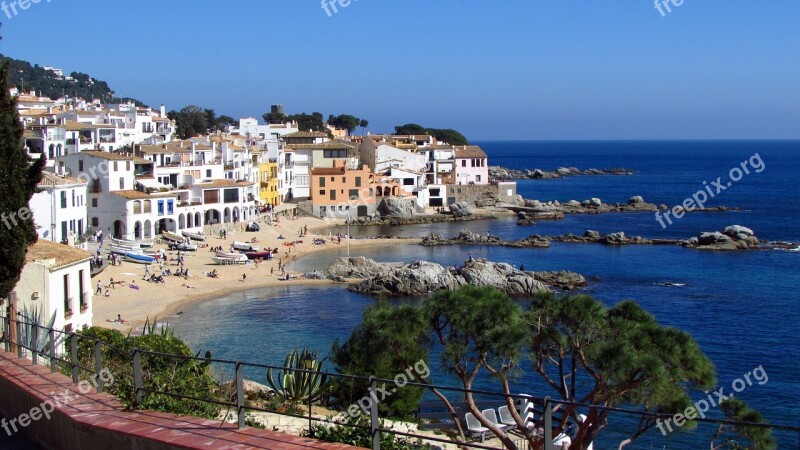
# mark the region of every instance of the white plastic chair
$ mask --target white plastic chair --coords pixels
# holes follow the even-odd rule
[[[465,417],[468,431],[472,437],[479,435],[482,443],[484,442],[486,433],[490,431],[488,428],[482,426],[472,413],[467,413]]]

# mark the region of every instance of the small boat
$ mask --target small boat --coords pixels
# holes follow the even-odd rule
[[[115,254],[126,255],[127,253],[131,253],[142,254],[141,248],[136,248],[125,246],[115,246],[113,245],[109,247],[109,253]]]
[[[146,255],[139,253],[125,253],[125,259],[131,262],[143,264],[151,264],[155,262],[155,258],[151,256]]]
[[[215,255],[220,258],[228,258],[239,259],[242,254],[241,253],[231,252],[217,251],[216,250]]]
[[[184,242],[182,243],[171,243],[169,246],[171,250],[188,251],[197,251],[198,247],[196,244],[191,244]]]
[[[271,250],[267,249],[269,250],[258,252],[246,252],[245,254],[247,258],[252,260],[255,259],[270,259],[272,258],[272,254]]]
[[[252,252],[256,252],[260,251],[258,246],[251,243],[246,243],[242,242],[234,241],[232,245],[233,248],[237,250]]]
[[[169,241],[176,242],[180,243],[186,240],[184,237],[167,231],[163,231],[161,235],[165,239]]]
[[[256,232],[260,231],[260,226],[255,222],[251,222],[247,225],[246,230],[246,231],[251,232]]]
[[[221,258],[216,256],[212,256],[212,260],[217,264],[221,265],[244,264],[248,262],[247,256],[241,253],[240,258]]]
[[[192,240],[199,241],[205,241],[207,238],[207,236],[201,232],[182,231],[182,235]]]
[[[140,248],[148,248],[154,246],[152,241],[135,240],[125,239],[120,239],[110,238],[110,241],[113,246],[121,247]]]

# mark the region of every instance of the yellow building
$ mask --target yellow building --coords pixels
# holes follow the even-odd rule
[[[260,198],[263,203],[277,206],[281,204],[281,201],[278,190],[279,186],[278,171],[278,163],[273,161],[274,162],[263,163],[259,165],[260,187]]]

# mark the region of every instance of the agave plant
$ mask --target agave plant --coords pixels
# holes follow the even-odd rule
[[[165,338],[168,337],[174,337],[174,331],[167,322],[159,323],[156,316],[151,323],[149,317],[147,317],[141,333],[142,336],[153,335],[158,335]],[[131,332],[129,332],[128,336],[131,337]]]
[[[21,313],[21,335],[18,339],[26,348],[35,348],[36,353],[42,353],[49,348],[50,342],[50,338],[49,329],[52,328],[56,319],[56,312],[53,312],[47,324],[43,322],[43,311],[35,304],[30,310],[26,305]]]
[[[301,352],[296,347],[286,358],[283,369],[277,371],[278,383],[273,377],[273,369],[267,369],[267,381],[269,386],[289,401],[315,402],[320,400],[327,395],[332,382],[327,375],[322,372],[322,366],[325,360],[318,361],[316,353],[304,348]],[[291,369],[309,370],[309,372],[296,371]]]

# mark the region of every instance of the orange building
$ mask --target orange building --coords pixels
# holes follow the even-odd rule
[[[348,170],[345,166],[345,160],[334,160],[332,168],[313,168],[311,172],[311,186],[310,191],[314,214],[319,217],[335,217],[340,218],[368,216],[375,211],[383,198],[404,195],[399,183],[395,180],[373,174],[366,164],[360,169]]]

